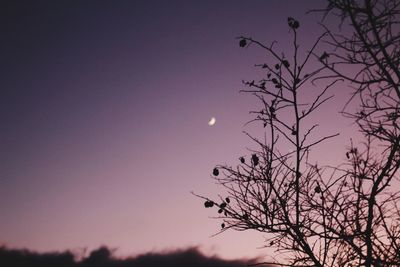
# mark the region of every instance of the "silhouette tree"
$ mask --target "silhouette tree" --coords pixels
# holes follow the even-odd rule
[[[248,263],[252,263],[256,261],[252,259],[234,260],[224,260],[217,257],[208,257],[204,255],[196,248],[189,248],[182,250],[178,250],[162,253],[153,252],[139,255],[134,257],[122,258],[124,259],[116,258],[113,254],[114,249],[110,249],[106,247],[101,247],[92,251],[88,256],[79,261],[76,260],[74,254],[68,251],[55,253],[39,253],[26,250],[11,249],[0,246],[0,266],[11,267],[152,267],[156,266],[169,267],[243,267]]]
[[[279,254],[284,253],[285,264],[277,264],[283,266],[400,266],[400,224],[399,193],[395,186],[399,183],[400,153],[400,69],[399,1],[391,0],[328,0],[328,6],[323,11],[325,16],[338,16],[342,24],[347,23],[351,26],[338,33],[325,27],[326,31],[304,55],[304,60],[300,55],[297,33],[301,25],[296,19],[289,17],[287,22],[293,39],[293,50],[290,58],[278,53],[272,44],[266,45],[249,37],[241,36],[239,42],[240,47],[256,46],[268,52],[271,62],[255,65],[265,71],[265,78],[258,81],[243,81],[247,87],[244,91],[252,94],[259,99],[263,109],[251,112],[255,115],[254,121],[262,123],[265,128],[265,141],[247,134],[259,147],[251,152],[250,160],[241,157],[237,166],[220,165],[215,167],[212,177],[225,189],[226,195],[216,200],[201,196],[205,201],[205,208],[217,208],[219,216],[223,221],[221,232],[232,229],[241,231],[251,229],[267,234],[266,247],[274,247]],[[355,145],[352,141],[346,154],[346,162],[336,167],[320,166],[310,161],[311,149],[336,134],[314,139],[313,134],[318,128],[318,124],[310,124],[320,106],[330,99],[329,90],[339,81],[345,81],[355,89],[348,103],[355,101],[357,108],[353,109],[347,103],[342,114],[355,121],[364,139]],[[323,39],[329,44],[332,51],[317,54],[317,47]],[[309,100],[305,90],[319,91]],[[286,152],[281,148],[290,146],[292,151]],[[309,63],[319,61],[319,67],[312,69],[316,64]]]

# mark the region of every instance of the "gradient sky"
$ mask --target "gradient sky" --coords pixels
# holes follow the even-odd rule
[[[105,245],[115,248],[123,255],[197,246],[207,253],[216,253],[225,258],[251,257],[269,252],[256,248],[262,246],[263,237],[257,233],[230,232],[211,238],[219,229],[219,221],[208,218],[214,214],[202,207],[202,201],[192,196],[189,192],[214,195],[219,192],[209,174],[215,164],[235,162],[246,150],[249,140],[241,131],[246,130],[258,134],[260,128],[244,126],[252,117],[247,113],[257,102],[251,96],[239,93],[242,79],[252,79],[258,71],[251,66],[264,60],[264,53],[257,48],[240,49],[236,37],[246,35],[268,42],[277,40],[279,49],[286,50],[291,40],[285,18],[292,16],[300,20],[302,48],[306,49],[321,30],[316,23],[320,17],[316,14],[305,16],[307,9],[321,7],[322,1],[222,1],[10,1],[2,2],[0,10],[0,64],[1,68],[0,91],[0,244],[42,251],[89,248]],[[321,160],[342,158],[351,123],[341,120],[337,114],[348,92],[346,87],[337,87],[335,100],[325,106],[320,113],[323,133],[342,131],[342,136],[321,146],[331,152],[318,155]],[[214,115],[217,119],[216,125],[210,128],[206,123]]]

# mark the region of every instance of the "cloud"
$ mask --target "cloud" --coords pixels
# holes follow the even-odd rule
[[[0,266],[17,267],[106,267],[188,267],[244,267],[257,261],[255,260],[225,260],[215,257],[208,257],[204,255],[196,248],[190,248],[183,250],[178,250],[165,253],[148,253],[137,256],[133,258],[120,259],[113,257],[111,250],[105,246],[93,251],[85,258],[80,261],[75,261],[73,253],[68,251],[60,253],[38,253],[27,250],[23,250],[9,249],[5,247],[0,247]]]

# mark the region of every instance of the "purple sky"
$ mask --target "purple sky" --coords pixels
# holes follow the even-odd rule
[[[292,15],[301,21],[302,48],[306,49],[321,30],[316,23],[319,15],[304,16],[307,9],[321,7],[321,1],[96,1],[4,1],[0,11],[1,53],[0,108],[0,244],[41,251],[88,248],[106,245],[116,248],[121,255],[133,254],[199,245],[206,253],[216,253],[226,258],[251,257],[269,252],[255,249],[262,246],[263,237],[257,233],[230,232],[210,239],[219,229],[219,221],[208,218],[212,213],[202,208],[202,202],[189,192],[216,195],[219,189],[210,178],[210,173],[215,164],[235,162],[246,150],[249,140],[241,131],[246,130],[257,134],[259,128],[243,126],[252,117],[247,113],[258,102],[249,95],[239,94],[242,79],[252,79],[258,71],[251,66],[265,59],[263,52],[257,48],[240,49],[236,37],[244,34],[266,42],[277,40],[279,49],[286,50],[291,41],[285,18]],[[331,152],[319,155],[320,160],[342,157],[348,137],[350,121],[340,121],[337,113],[348,94],[345,87],[338,87],[335,99],[320,112],[323,133],[332,133],[344,128],[342,136],[321,146]],[[210,128],[206,123],[214,115],[217,119],[216,125]]]

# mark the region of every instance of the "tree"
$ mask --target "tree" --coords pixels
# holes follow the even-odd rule
[[[243,81],[247,87],[244,91],[252,94],[262,103],[262,110],[252,111],[255,116],[254,121],[262,123],[265,128],[265,141],[249,135],[259,148],[253,151],[250,157],[241,157],[237,166],[217,165],[212,173],[214,178],[226,193],[217,200],[202,196],[206,208],[216,208],[222,222],[221,233],[227,229],[242,230],[252,229],[267,234],[266,245],[284,253],[286,262],[280,266],[400,266],[400,211],[398,201],[400,196],[395,184],[399,182],[400,154],[400,61],[399,2],[394,0],[328,0],[328,6],[323,11],[325,16],[338,16],[342,24],[349,23],[351,31],[335,33],[332,29],[325,27],[326,32],[318,37],[314,44],[301,60],[297,36],[300,23],[293,18],[287,18],[293,41],[293,50],[290,57],[277,53],[273,43],[269,46],[249,37],[240,36],[239,47],[257,46],[269,53],[271,62],[255,65],[266,72],[264,78],[258,81]],[[352,141],[346,155],[347,161],[338,166],[319,166],[311,162],[312,148],[337,134],[311,139],[319,124],[309,124],[319,107],[330,99],[329,90],[339,81],[346,82],[355,89],[349,102],[355,102],[358,107],[355,111],[347,104],[342,114],[354,120],[364,139],[356,144]],[[304,99],[304,89],[317,86],[319,90],[313,99]],[[324,40],[329,46],[331,51],[317,53],[317,47]],[[283,152],[282,145],[292,145],[293,151]],[[319,67],[310,70],[312,61],[319,62]]]

